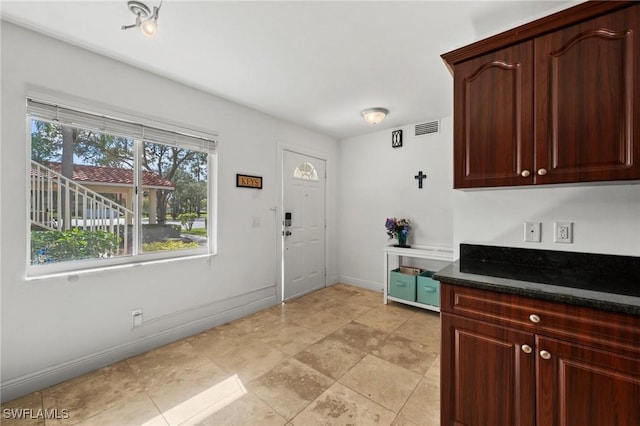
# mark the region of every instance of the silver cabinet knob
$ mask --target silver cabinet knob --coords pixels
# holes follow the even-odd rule
[[[547,174],[547,170],[543,168],[542,168],[537,171],[537,173],[538,175],[543,176]]]
[[[531,346],[524,344],[526,345],[522,345],[522,351],[527,354],[529,354],[533,351],[532,350]]]
[[[530,321],[534,323],[539,323],[541,319],[540,318],[539,316],[535,314],[531,314],[529,317]]]
[[[543,350],[539,353],[541,357],[542,358],[546,360],[547,360],[551,358],[551,354],[547,351]]]
[[[526,178],[530,176],[530,171],[528,170],[524,170],[521,172],[521,176]]]

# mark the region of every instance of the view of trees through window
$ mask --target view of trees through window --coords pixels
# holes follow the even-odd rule
[[[208,153],[154,142],[132,139],[45,121],[31,120],[30,223],[31,264],[45,264],[90,259],[104,259],[156,252],[182,252],[192,249],[207,249],[208,167]]]

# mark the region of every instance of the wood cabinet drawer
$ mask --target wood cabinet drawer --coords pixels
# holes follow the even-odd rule
[[[594,347],[612,350],[631,356],[640,356],[640,318],[634,316],[602,311],[590,308],[553,302],[534,298],[452,285],[441,284],[441,311],[488,322],[508,326],[538,334],[574,340],[579,339],[581,343]]]

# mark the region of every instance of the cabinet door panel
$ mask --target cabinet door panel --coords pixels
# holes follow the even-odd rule
[[[530,170],[533,164],[532,145],[533,122],[532,91],[533,68],[532,64],[533,46],[532,41],[521,44],[470,60],[456,65],[454,73],[454,187],[459,188],[529,184],[533,183],[532,175],[528,177],[521,177],[522,170]]]
[[[441,392],[441,425],[470,426],[482,425],[501,426],[534,426],[535,383],[534,374],[535,354],[522,351],[523,345],[534,346],[534,338],[531,334],[443,313],[441,317],[442,327]]]
[[[535,183],[553,183],[640,178],[640,147],[634,147],[633,138],[637,139],[640,131],[640,78],[640,42],[639,25],[640,7],[629,8],[548,34],[535,40],[536,170],[545,169],[547,174],[536,176]]]
[[[538,336],[537,341],[537,349],[546,351],[552,356],[548,360],[536,355],[538,377],[537,414],[538,424],[564,426],[576,425],[585,426],[637,426],[640,421],[640,359],[623,357],[615,353],[593,349],[586,346]]]

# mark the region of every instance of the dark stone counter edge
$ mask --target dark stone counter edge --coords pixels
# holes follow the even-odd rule
[[[443,283],[481,289],[569,304],[588,307],[631,315],[640,316],[640,298],[616,294],[571,288],[531,282],[459,272],[459,261],[455,261],[435,274],[433,278]]]

